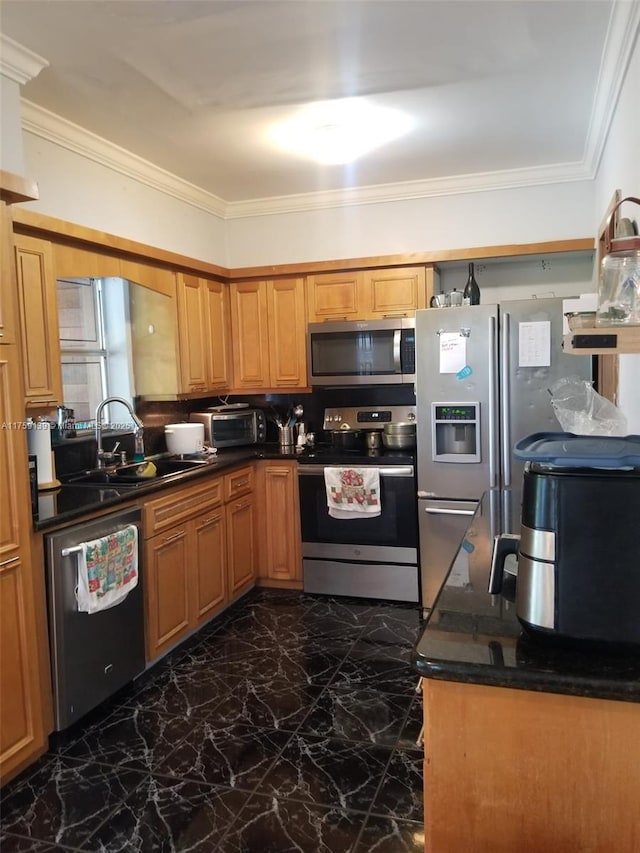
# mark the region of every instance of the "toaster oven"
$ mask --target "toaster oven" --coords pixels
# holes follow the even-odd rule
[[[218,407],[212,411],[190,413],[190,421],[204,424],[205,431],[204,440],[213,447],[224,448],[265,443],[266,437],[266,418],[263,410],[251,408],[238,408],[230,407]]]

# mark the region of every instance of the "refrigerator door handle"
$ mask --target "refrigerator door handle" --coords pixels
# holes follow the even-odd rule
[[[489,321],[489,349],[491,356],[489,375],[489,475],[490,488],[498,487],[497,445],[498,437],[497,438],[498,426],[497,420],[498,404],[497,370],[496,316],[490,316]]]
[[[502,313],[501,356],[502,398],[502,417],[501,421],[502,437],[502,465],[503,487],[511,487],[511,451],[510,416],[511,411],[510,388],[509,380],[511,367],[510,362],[510,324],[511,316],[509,312]]]

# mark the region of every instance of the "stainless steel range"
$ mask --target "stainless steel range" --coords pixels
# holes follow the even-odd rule
[[[363,436],[353,442],[327,442],[300,457],[299,474],[302,524],[304,591],[312,593],[331,594],[410,602],[419,602],[418,531],[414,455],[412,450],[387,450],[383,447],[369,447],[365,436],[372,430],[382,430],[384,424],[411,421],[415,416],[415,406],[386,406],[333,409],[325,411],[325,430],[335,429],[342,433],[361,431]],[[364,468],[379,478],[379,514],[370,516],[356,512],[351,516],[335,517],[328,512],[327,469],[355,472],[355,482],[361,481]]]

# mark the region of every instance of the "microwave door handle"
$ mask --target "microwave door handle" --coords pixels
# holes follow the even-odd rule
[[[402,333],[401,329],[396,329],[393,333],[393,360],[395,371],[398,375],[402,372],[401,359],[401,337]]]

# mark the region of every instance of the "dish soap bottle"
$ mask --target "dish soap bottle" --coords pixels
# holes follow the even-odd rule
[[[474,263],[469,263],[468,270],[468,278],[463,293],[464,305],[480,305],[480,289],[474,274]]]
[[[138,463],[144,461],[144,446],[142,430],[135,433],[135,437],[134,452],[133,461]]]

